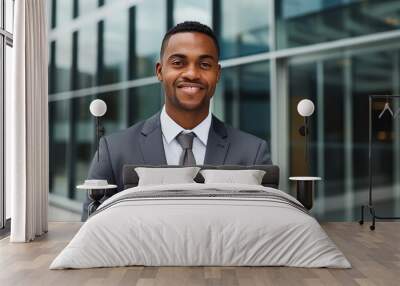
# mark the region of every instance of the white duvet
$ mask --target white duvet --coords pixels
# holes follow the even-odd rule
[[[350,264],[341,252],[327,235],[315,219],[297,207],[299,203],[292,197],[276,189],[253,185],[213,184],[193,184],[135,187],[119,193],[110,198],[100,206],[98,212],[89,218],[72,240],[50,265],[50,269],[108,267],[134,265],[157,266],[279,266],[350,268]],[[171,197],[145,197],[147,192],[165,192],[173,190],[197,192],[205,194],[209,191],[241,193],[240,198],[234,195],[225,197],[178,195]],[[263,191],[270,198],[252,197],[250,192],[248,197],[240,191],[252,191]],[[145,196],[139,198],[129,198],[138,194]]]

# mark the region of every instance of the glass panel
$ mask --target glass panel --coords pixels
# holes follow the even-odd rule
[[[69,21],[73,18],[73,9],[74,1],[68,0],[55,0],[55,2],[53,2],[53,6],[55,3],[56,16],[55,14],[56,22],[56,27],[58,27],[63,24]]]
[[[320,220],[353,220],[358,218],[361,204],[367,204],[369,183],[368,170],[368,144],[369,94],[400,94],[400,52],[396,50],[373,52],[350,50],[331,57],[308,63],[291,63],[289,68],[290,120],[290,175],[305,175],[306,169],[304,154],[304,138],[299,135],[298,129],[303,123],[303,118],[298,115],[296,107],[301,98],[309,98],[315,103],[315,112],[310,118],[311,124],[310,133],[311,137],[310,156],[311,170],[309,174],[323,177],[323,183],[318,184],[316,195],[317,199],[313,213]],[[380,119],[378,117],[387,100],[383,99],[373,105],[373,194],[376,210],[380,216],[398,216],[400,212],[400,144],[400,122],[387,114]],[[391,100],[390,104],[394,111],[400,110],[400,100]]]
[[[95,118],[89,113],[89,106],[92,100],[95,99],[94,96],[87,96],[85,97],[72,99],[74,100],[75,114],[74,112],[75,120],[75,132],[74,141],[75,151],[73,155],[75,160],[72,163],[72,168],[74,177],[75,185],[82,183],[86,179],[92,158],[93,158],[96,150]],[[87,194],[84,192],[77,191],[75,194],[75,199],[83,202]]]
[[[46,9],[47,17],[47,26],[49,32],[52,29],[53,25],[53,18],[54,16],[52,12],[53,6],[53,0],[49,0],[45,3],[47,3]]]
[[[95,121],[89,110],[89,106],[92,100],[99,97],[107,103],[107,111],[102,119],[101,124],[105,127],[106,135],[122,130],[131,125],[140,121],[148,118],[160,110],[162,105],[160,84],[152,85],[107,93],[98,95],[94,95],[49,103],[49,117],[50,157],[50,192],[56,195],[69,198],[78,202],[83,202],[87,193],[76,191],[75,186],[83,182],[87,177],[90,164],[94,156],[96,150]],[[59,212],[51,214],[58,219],[70,219],[71,213]],[[66,203],[65,208],[70,207],[70,203]],[[54,207],[51,211],[55,212]]]
[[[161,110],[162,105],[164,104],[161,89],[161,85],[157,83],[152,85],[141,87],[129,89],[128,108],[128,126],[132,125],[142,120],[146,119],[150,117],[156,113]]]
[[[80,29],[78,33],[77,57],[77,89],[85,88],[94,86],[96,81],[97,67],[97,25],[93,23],[94,24],[88,24],[84,26]]]
[[[5,24],[5,28],[8,32],[13,33],[13,29],[14,23],[13,25],[14,15],[14,1],[12,0],[5,0],[5,18],[6,22]],[[1,8],[0,10],[1,12]]]
[[[71,100],[65,100],[63,101],[49,102],[49,131],[50,155],[49,162],[50,166],[49,170],[50,182],[50,192],[64,197],[68,197],[68,155],[68,147],[70,144],[70,135],[71,123],[70,116]]]
[[[213,100],[215,112],[215,114],[229,124],[244,131],[252,134],[266,140],[270,139],[270,94],[269,71],[269,62],[261,62],[263,63],[250,64],[232,68],[223,69],[222,73],[222,77]]]
[[[253,0],[250,5],[247,1],[237,0],[223,0],[221,3],[221,8],[220,21],[221,25],[220,29],[221,33],[220,38],[220,42],[222,54],[222,58],[228,58],[253,54],[256,53],[269,51],[269,16],[270,2],[263,0]],[[242,12],[246,10],[246,14]]]
[[[51,92],[60,92],[67,91],[71,90],[71,78],[72,74],[71,70],[72,64],[72,38],[71,34],[66,34],[64,37],[60,37],[55,43],[55,51],[54,49],[55,57],[55,65],[54,70],[55,74],[50,76],[54,76],[54,88]]]
[[[287,0],[276,0],[277,30],[277,39],[279,49],[307,45],[352,37],[393,30],[400,28],[400,2],[396,0],[381,1],[377,0],[363,1],[359,0],[337,1],[309,0],[310,1]]]
[[[383,95],[392,94],[400,95],[400,91],[399,82],[400,78],[399,71],[400,66],[399,57],[400,53],[398,51],[386,51],[354,56],[352,63],[353,71],[353,108],[355,113],[354,122],[354,187],[357,194],[363,194],[368,187],[368,104],[367,99],[369,94],[379,94]],[[386,216],[400,215],[399,177],[400,173],[399,164],[399,138],[400,134],[399,123],[399,118],[394,118],[390,116],[388,112],[380,118],[378,117],[383,109],[386,99],[382,99],[375,102],[373,106],[373,127],[372,131],[373,145],[372,155],[373,161],[373,186],[374,202],[377,207],[377,215]],[[400,106],[398,100],[389,100],[390,105],[393,110],[397,111]],[[363,198],[367,198],[364,193]],[[362,129],[361,126],[367,126]]]
[[[78,15],[81,16],[89,13],[95,10],[98,6],[98,0],[78,0]]]
[[[207,25],[211,27],[212,23],[211,15],[212,11],[212,1],[208,0],[204,1],[188,0],[174,0],[174,9],[173,13],[174,17],[174,25],[186,21],[197,21],[203,24]]]
[[[135,6],[130,9],[130,47],[129,51],[130,61],[130,79],[140,77],[154,76],[155,72],[155,65],[158,59],[162,40],[166,29],[166,8],[165,1],[160,2],[159,0],[150,0],[148,1],[144,1]],[[157,9],[153,8],[157,5]],[[152,14],[152,18],[148,16]]]
[[[290,132],[289,130],[290,138],[290,174],[294,176],[301,175],[305,175],[303,171],[306,167],[305,159],[304,137],[301,136],[298,130],[304,123],[303,118],[298,115],[296,107],[300,100],[307,98],[314,101],[316,97],[317,86],[316,83],[316,64],[312,63],[313,64],[305,64],[297,66],[295,65],[291,66],[289,70],[289,108],[291,116],[290,119]],[[313,119],[312,124],[315,120]]]
[[[109,84],[123,81],[127,79],[128,46],[128,10],[123,9],[117,11],[100,23],[100,30],[102,42],[99,44],[103,46],[102,61],[100,67],[100,84]]]

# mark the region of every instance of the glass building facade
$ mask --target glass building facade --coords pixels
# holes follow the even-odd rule
[[[213,99],[212,110],[215,115],[230,125],[270,141],[273,163],[281,167],[280,189],[294,194],[294,185],[288,181],[289,176],[308,175],[320,176],[324,179],[318,183],[312,212],[319,220],[352,221],[359,217],[359,207],[368,200],[368,94],[400,94],[400,1],[390,0],[206,0],[146,0],[142,1],[104,0],[50,0],[49,5],[49,35],[50,57],[49,61],[50,179],[50,200],[52,204],[78,212],[86,194],[75,190],[75,186],[85,179],[95,151],[95,122],[89,111],[89,103],[96,98],[102,98],[109,107],[103,121],[107,134],[123,129],[156,113],[163,106],[163,94],[154,72],[163,35],[174,24],[187,20],[195,20],[211,26],[219,38],[221,49],[222,76]],[[377,118],[385,103],[384,99],[373,104],[373,116],[377,116],[373,130],[373,191],[378,213],[383,216],[400,216],[400,115],[395,118],[388,116]],[[310,164],[309,169],[304,159],[304,138],[297,132],[303,121],[296,109],[298,102],[306,97],[315,103],[315,112],[310,119],[311,125]],[[393,100],[389,102],[396,111],[400,106],[400,101]]]

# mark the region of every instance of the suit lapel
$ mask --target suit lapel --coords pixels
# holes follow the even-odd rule
[[[212,120],[210,128],[205,156],[204,165],[224,165],[229,146],[228,138],[225,125],[214,116],[213,115]]]
[[[162,136],[161,126],[160,121],[160,112],[159,112],[147,120],[146,120],[142,128],[139,142],[141,150],[143,156],[143,160],[145,164],[154,165],[167,165],[163,143]]]

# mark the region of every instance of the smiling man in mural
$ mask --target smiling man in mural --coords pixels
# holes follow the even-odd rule
[[[250,165],[271,164],[269,149],[266,141],[226,125],[210,113],[210,103],[221,75],[221,67],[219,63],[219,46],[216,36],[210,28],[198,22],[183,22],[170,29],[163,38],[160,54],[160,59],[156,66],[156,73],[164,91],[165,103],[161,111],[146,120],[138,123],[125,130],[103,137],[99,146],[100,158],[98,162],[96,154],[90,167],[88,179],[106,179],[111,184],[117,184],[117,192],[123,191],[122,176],[122,170],[124,164],[147,165],[179,165],[183,166],[202,165]],[[90,201],[84,202],[82,220],[87,220],[87,207]]]

